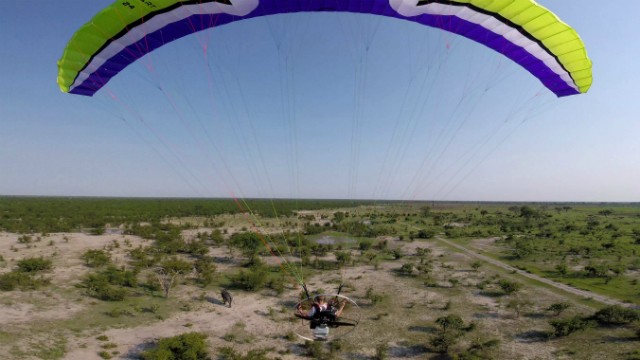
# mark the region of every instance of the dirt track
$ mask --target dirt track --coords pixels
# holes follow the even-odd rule
[[[504,269],[510,271],[517,273],[522,276],[535,280],[572,294],[586,298],[590,298],[598,302],[609,305],[619,305],[627,307],[636,307],[635,305],[631,304],[586,290],[578,289],[562,283],[557,282],[516,268],[505,263],[487,256],[480,254],[473,250],[440,237],[436,237],[436,240],[461,251],[470,256],[483,261]]]

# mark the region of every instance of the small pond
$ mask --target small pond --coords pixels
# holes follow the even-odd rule
[[[315,239],[314,240],[316,243],[324,245],[345,244],[351,244],[356,243],[354,239],[349,237],[335,236],[328,235],[324,235]]]

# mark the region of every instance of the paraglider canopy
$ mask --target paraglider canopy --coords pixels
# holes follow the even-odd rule
[[[582,41],[575,30],[560,20],[555,14],[531,0],[498,0],[492,1],[468,0],[357,0],[330,1],[318,0],[303,1],[277,0],[165,0],[141,1],[118,1],[103,10],[74,34],[58,63],[58,83],[62,91],[77,94],[91,96],[128,65],[150,52],[172,41],[198,31],[245,19],[276,14],[300,12],[324,12],[329,11],[373,14],[410,21],[456,33],[480,43],[506,56],[526,69],[558,96],[564,96],[585,93],[592,84],[591,64]]]

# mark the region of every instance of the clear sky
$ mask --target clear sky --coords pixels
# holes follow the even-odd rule
[[[640,1],[539,0],[579,32],[593,62],[594,83],[588,94],[558,100],[527,72],[490,50],[450,34],[401,21],[351,15],[301,14],[243,21],[174,42],[131,65],[92,98],[61,93],[56,83],[57,61],[73,33],[111,0],[24,1],[0,1],[0,195],[287,197],[320,198],[372,198],[501,201],[640,201],[640,103],[638,99],[640,35],[636,14],[640,13]]]

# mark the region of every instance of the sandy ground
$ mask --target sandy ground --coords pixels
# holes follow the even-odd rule
[[[10,324],[68,318],[84,308],[84,305],[77,302],[71,302],[60,292],[72,289],[79,278],[86,274],[90,269],[86,267],[81,259],[81,254],[90,249],[103,249],[113,246],[112,257],[114,264],[125,264],[125,251],[147,242],[135,236],[116,235],[116,234],[95,236],[79,233],[60,233],[41,236],[39,241],[37,235],[33,236],[33,242],[29,244],[18,244],[18,234],[0,233],[0,253],[6,261],[5,267],[0,268],[0,273],[8,272],[16,265],[17,261],[24,258],[39,257],[52,258],[54,265],[52,270],[44,275],[50,279],[55,291],[31,291],[25,292],[15,291],[1,294],[2,311],[0,313],[0,324]],[[119,248],[115,248],[115,242],[119,244]],[[125,246],[125,240],[130,244]]]

